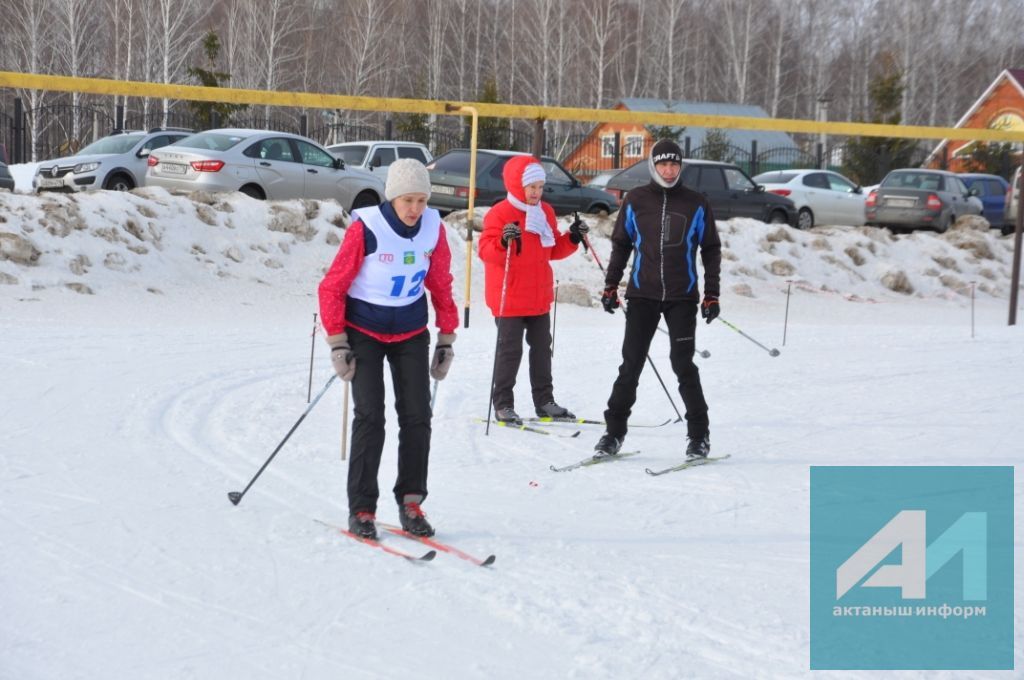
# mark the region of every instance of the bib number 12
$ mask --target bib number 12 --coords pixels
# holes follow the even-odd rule
[[[392,277],[393,286],[390,294],[393,297],[412,297],[417,296],[420,292],[422,287],[422,283],[426,275],[426,270],[422,270],[417,272],[409,278],[402,276],[398,276]],[[407,292],[405,289],[408,282],[409,288]]]

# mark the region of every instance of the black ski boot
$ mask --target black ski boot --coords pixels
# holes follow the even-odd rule
[[[606,432],[600,439],[594,449],[595,450],[594,459],[604,458],[616,455],[620,450],[624,439],[616,437]]]
[[[708,457],[710,450],[710,444],[709,435],[706,434],[701,437],[690,438],[686,450],[686,455],[687,459],[700,459]]]
[[[426,519],[424,514],[420,505],[424,497],[417,495],[407,495],[400,506],[399,511],[402,529],[409,533],[417,536],[426,537],[433,536],[435,532],[433,528]]]
[[[378,537],[376,529],[374,513],[367,511],[357,511],[349,516],[349,532],[360,538],[371,540],[377,540]]]
[[[576,420],[576,415],[553,401],[541,406],[536,407],[536,413],[538,417],[545,418],[550,418],[558,420]]]
[[[519,426],[523,424],[521,417],[516,413],[513,407],[502,407],[495,410],[495,417],[497,421]]]

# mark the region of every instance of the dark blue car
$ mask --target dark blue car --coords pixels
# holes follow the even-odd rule
[[[961,173],[957,175],[983,204],[983,216],[993,228],[999,228],[1004,234],[1013,229],[1013,225],[1005,225],[1004,211],[1006,195],[1009,184],[1004,178],[995,175],[975,173]]]

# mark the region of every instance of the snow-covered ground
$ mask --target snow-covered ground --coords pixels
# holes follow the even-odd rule
[[[0,678],[280,679],[285,678],[870,678],[879,672],[809,672],[809,465],[1020,464],[1024,447],[1024,330],[1006,325],[1011,239],[973,230],[892,238],[884,231],[825,227],[805,234],[746,220],[724,224],[723,316],[782,356],[774,358],[721,323],[699,327],[698,346],[712,354],[699,362],[711,411],[713,452],[733,454],[728,462],[656,478],[642,471],[681,460],[683,426],[631,430],[626,446],[643,453],[627,461],[561,474],[547,469],[588,455],[601,430],[587,425],[578,439],[546,437],[475,424],[486,412],[495,328],[482,301],[482,268],[473,260],[470,328],[459,330],[454,368],[437,393],[427,511],[440,536],[475,554],[497,553],[497,564],[485,570],[441,554],[432,563],[413,565],[356,544],[312,521],[345,522],[345,464],[339,459],[343,388],[330,389],[237,508],[225,493],[242,489],[306,408],[316,284],[336,249],[346,216],[334,204],[256,202],[237,195],[184,198],[149,188],[132,194],[34,197],[0,192],[0,612]],[[592,306],[558,306],[554,370],[557,399],[583,417],[600,418],[616,372],[623,319]],[[555,266],[566,297],[601,289],[602,276],[581,253]],[[649,370],[643,375],[635,422],[658,422],[676,414]],[[387,496],[395,471],[393,414],[381,472],[380,520],[397,520]],[[458,303],[464,302],[465,247],[457,225],[450,234]],[[1010,678],[1014,672],[906,672],[885,673],[894,678]],[[314,395],[332,373],[318,337],[312,387]],[[667,341],[659,333],[650,354],[670,383]],[[1015,607],[1016,668],[1024,667],[1024,617]],[[595,247],[607,262],[606,223],[593,222]],[[521,413],[530,409],[525,367],[516,390]],[[1022,526],[1022,480],[1016,475],[1016,527]],[[1015,563],[1024,563],[1018,528]]]

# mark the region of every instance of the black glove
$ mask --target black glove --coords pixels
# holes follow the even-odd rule
[[[509,242],[514,240],[516,245],[516,254],[519,255],[521,251],[521,237],[522,233],[518,225],[514,223],[509,223],[504,226],[501,239],[502,246],[507,249],[509,246]]]
[[[701,314],[708,324],[709,324],[720,315],[720,306],[718,298],[715,296],[705,296],[701,306]]]
[[[589,231],[589,227],[584,223],[577,213],[574,213],[575,221],[569,226],[569,237],[571,242],[577,245],[582,243],[586,252],[587,249],[587,243],[585,239]]]
[[[614,314],[615,309],[621,307],[618,295],[618,286],[609,286],[604,289],[601,299],[602,306],[607,313]]]

